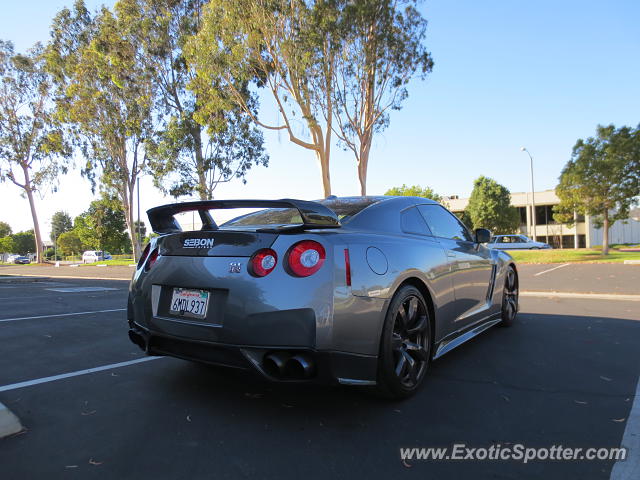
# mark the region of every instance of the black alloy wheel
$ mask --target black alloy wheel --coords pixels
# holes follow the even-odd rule
[[[387,396],[395,398],[400,398],[409,396],[419,387],[425,375],[431,356],[431,336],[429,312],[425,301],[419,290],[412,286],[405,286],[396,293],[389,306],[383,330],[379,368],[378,383],[379,390]]]
[[[502,325],[509,326],[513,323],[518,311],[518,297],[519,293],[518,284],[518,276],[513,266],[509,266],[505,276],[505,280],[502,304]]]

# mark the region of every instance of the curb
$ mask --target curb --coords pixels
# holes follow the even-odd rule
[[[7,407],[0,403],[0,438],[15,434],[23,430],[23,428],[19,420]]]
[[[629,265],[640,265],[640,260],[626,260],[625,259],[624,264]]]
[[[35,276],[27,275],[23,275],[19,276],[0,276],[0,283],[30,283],[42,281],[46,281],[50,280],[50,277]]]
[[[44,277],[40,275],[30,274],[25,274],[18,277],[10,277],[13,278],[20,278],[25,277],[25,280],[22,282],[14,282],[17,283],[25,283],[37,281],[47,281],[53,279],[66,278],[79,279],[102,280],[113,280],[124,281],[122,280],[130,281],[133,275],[133,271],[130,277],[105,277],[91,276],[69,275],[53,275],[49,277]],[[0,283],[2,283],[2,277],[0,277]],[[5,283],[11,283],[13,282],[7,281]],[[38,278],[34,281],[33,278]]]
[[[633,301],[640,301],[640,295],[630,294],[618,294],[596,293],[561,292],[555,291],[520,291],[520,296],[525,297],[544,297],[567,298],[597,299],[606,300]]]

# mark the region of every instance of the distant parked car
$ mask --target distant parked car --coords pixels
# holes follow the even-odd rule
[[[31,261],[29,257],[25,256],[15,256],[15,257],[12,261],[13,263],[18,264],[27,264],[31,263]]]
[[[13,263],[17,257],[18,258],[21,255],[17,254],[11,254],[13,255],[9,255],[6,260],[7,263]]]
[[[82,256],[83,263],[92,263],[100,261],[108,260],[112,259],[111,253],[104,251],[85,251]]]
[[[487,246],[494,249],[509,250],[517,250],[527,249],[531,250],[542,249],[551,249],[552,247],[546,243],[533,241],[524,235],[518,234],[514,235],[498,235],[493,237],[491,241]]]

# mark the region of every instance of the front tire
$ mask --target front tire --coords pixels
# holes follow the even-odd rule
[[[503,291],[502,308],[501,313],[502,319],[501,326],[511,326],[518,312],[519,282],[517,273],[514,267],[510,264],[505,275],[505,282]]]
[[[389,306],[382,332],[378,368],[377,391],[385,397],[399,399],[411,396],[420,386],[426,373],[431,356],[431,333],[429,312],[424,298],[418,289],[409,285],[401,288],[394,296]]]

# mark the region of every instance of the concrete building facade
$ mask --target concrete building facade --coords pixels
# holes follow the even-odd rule
[[[602,245],[603,232],[601,228],[595,228],[591,216],[575,215],[575,223],[571,227],[566,224],[556,222],[553,218],[553,206],[558,204],[559,200],[553,189],[535,192],[536,216],[536,224],[535,231],[537,240],[548,243],[555,248],[590,248],[595,246]],[[609,244],[631,244],[640,243],[640,216],[637,211],[627,220],[614,222],[609,231]],[[518,209],[520,216],[520,225],[517,233],[521,233],[533,238],[531,198],[530,192],[511,194],[511,204]],[[469,199],[454,196],[446,199],[449,209],[455,213],[461,212],[466,208]]]

